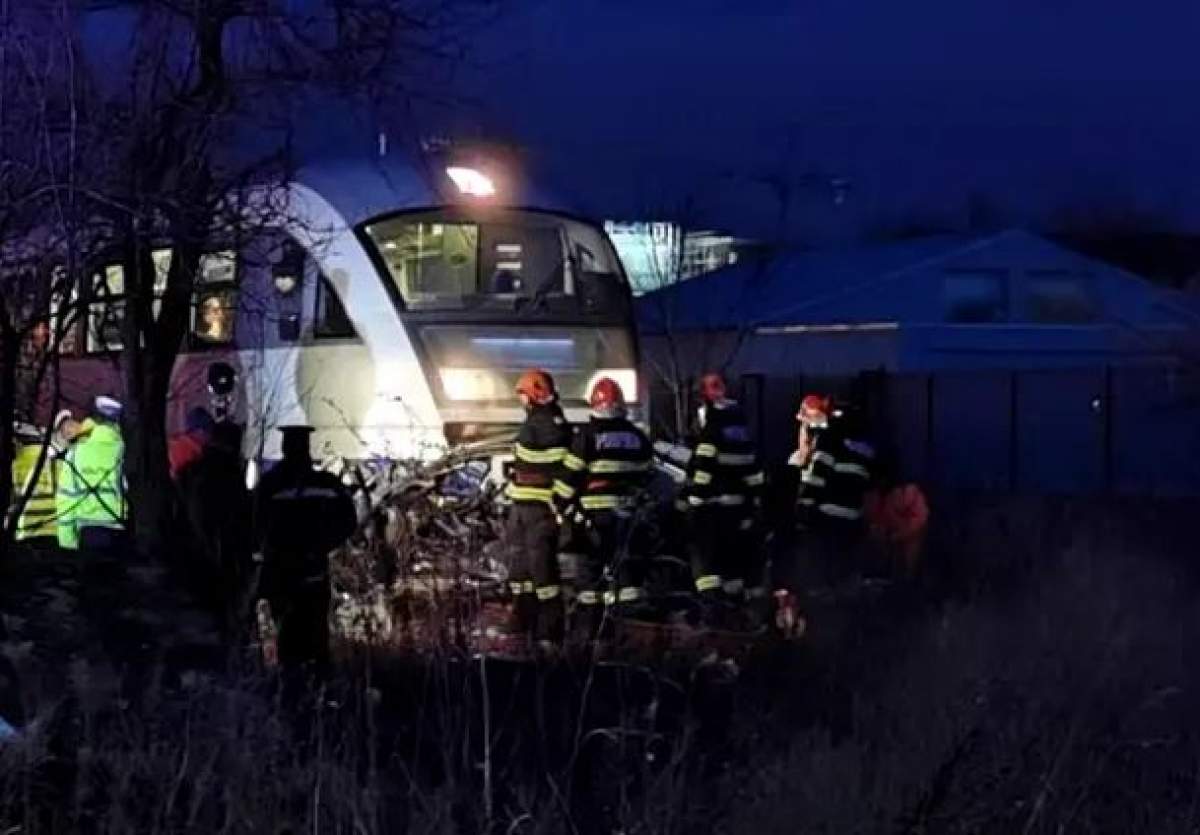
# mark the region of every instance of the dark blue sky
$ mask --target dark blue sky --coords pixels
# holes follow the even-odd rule
[[[1200,3],[1169,0],[1118,3],[1076,0],[916,0],[827,0],[787,3],[770,0],[576,0],[536,4],[533,11],[513,15],[487,34],[471,86],[490,102],[484,129],[516,136],[603,214],[672,207],[689,194],[706,219],[766,236],[776,229],[777,201],[761,182],[764,174],[802,183],[806,174],[847,177],[852,185],[849,201],[834,211],[826,188],[802,187],[792,199],[788,234],[799,239],[909,221],[952,222],[965,215],[968,193],[985,194],[1003,217],[1036,223],[1069,207],[1159,215],[1183,226],[1200,229]]]

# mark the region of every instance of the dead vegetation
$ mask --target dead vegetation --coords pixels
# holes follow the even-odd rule
[[[74,697],[34,710],[40,720],[23,744],[5,748],[0,800],[6,831],[187,832],[896,832],[1195,832],[1200,811],[1200,728],[1191,708],[1199,683],[1188,649],[1200,632],[1197,578],[1182,537],[1189,509],[1034,502],[954,508],[956,523],[943,529],[942,574],[954,582],[856,603],[832,633],[814,610],[814,643],[752,662],[734,687],[703,669],[677,679],[638,667],[542,667],[466,661],[447,654],[426,662],[364,665],[299,714],[282,708],[269,681],[250,673],[149,689],[146,699],[123,710],[97,709]]]

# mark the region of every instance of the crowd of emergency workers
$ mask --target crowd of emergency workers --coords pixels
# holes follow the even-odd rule
[[[887,565],[905,572],[914,568],[930,511],[918,486],[897,482],[870,440],[859,407],[816,394],[805,395],[796,414],[798,442],[781,476],[768,480],[743,408],[730,396],[721,375],[709,372],[699,381],[696,427],[677,466],[670,525],[686,555],[692,586],[687,617],[704,627],[751,631],[793,624],[796,594]],[[622,388],[609,377],[598,380],[590,393],[590,421],[579,427],[567,423],[550,373],[534,369],[521,374],[514,393],[526,411],[513,448],[504,544],[512,616],[505,632],[546,653],[605,639],[615,618],[664,622],[679,617],[647,590],[650,545],[639,536],[635,520],[664,461],[645,432],[631,420]],[[234,369],[218,362],[209,371],[213,410],[197,407],[188,412],[183,432],[169,440],[168,456],[181,525],[192,533],[182,560],[210,591],[228,640],[244,639],[253,631],[277,636],[278,662],[286,669],[323,673],[329,662],[330,552],[349,539],[357,527],[354,501],[342,479],[316,468],[310,450],[311,427],[283,426],[282,459],[249,489],[245,480],[241,428],[230,416]],[[28,546],[81,552],[81,564],[99,575],[131,554],[120,401],[99,395],[83,419],[63,409],[46,429],[18,422],[12,477],[14,500],[6,521]],[[569,591],[559,573],[564,552],[576,557]]]
[[[631,524],[654,475],[656,451],[649,437],[629,419],[624,393],[614,379],[600,378],[590,392],[590,422],[573,430],[565,419],[550,373],[535,369],[522,374],[515,389],[527,414],[514,447],[515,462],[507,493],[513,504],[507,534],[513,612],[509,633],[527,636],[539,648],[552,653],[563,642],[585,646],[605,636],[606,612],[627,620],[691,619],[706,627],[753,631],[773,626],[787,631],[795,621],[796,592],[874,572],[913,571],[930,511],[916,484],[899,484],[870,441],[860,407],[813,393],[804,397],[797,413],[797,448],[787,461],[789,475],[769,484],[743,408],[730,397],[721,374],[707,373],[699,380],[697,425],[683,457],[672,525],[681,535],[692,573],[692,607],[672,612],[646,592],[645,580],[650,559]],[[569,607],[559,572],[564,549],[578,558]]]

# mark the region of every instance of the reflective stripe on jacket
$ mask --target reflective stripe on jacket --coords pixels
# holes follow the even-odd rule
[[[26,497],[24,507],[16,523],[16,540],[57,536],[56,523],[57,510],[56,497],[58,464],[52,453],[46,455],[35,485],[30,483],[42,454],[42,447],[38,444],[21,444],[13,461],[12,476],[13,493],[12,500],[14,508],[19,505],[22,497]]]
[[[555,502],[562,507],[577,501],[584,512],[616,509],[626,504],[633,495],[646,484],[650,476],[653,462],[653,447],[644,433],[624,417],[592,417],[587,425],[581,428],[575,437],[554,484]]]
[[[570,440],[570,429],[560,407],[555,403],[532,406],[520,429],[514,449],[514,463],[512,479],[507,489],[507,495],[513,502],[552,502],[554,480],[567,453]]]
[[[126,500],[123,475],[124,444],[118,426],[106,423],[97,423],[87,436],[78,441],[66,454],[61,467],[56,501],[58,513],[57,528],[60,546],[71,549],[78,548],[80,528],[88,527],[125,528]]]
[[[689,462],[687,480],[684,489],[689,506],[698,506],[712,503],[733,506],[744,504],[761,493],[765,480],[757,461],[757,455],[742,409],[735,401],[723,401],[707,409],[707,418]]]
[[[798,501],[801,509],[807,513],[809,521],[831,521],[842,524],[849,523],[857,524],[863,517],[864,501],[870,482],[875,453],[870,444],[847,436],[835,426],[821,432],[815,439],[815,446],[802,470]]]

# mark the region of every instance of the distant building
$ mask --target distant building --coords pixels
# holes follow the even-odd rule
[[[606,221],[605,228],[615,246],[629,276],[635,295],[640,295],[737,263],[741,249],[748,243],[715,231],[684,231],[680,225],[664,222],[628,222]]]
[[[647,375],[663,404],[679,398],[662,390],[713,367],[743,381],[765,440],[776,456],[785,452],[795,434],[791,419],[800,393],[810,388],[866,398],[906,471],[948,486],[1079,491],[1099,488],[1200,493],[1200,311],[1171,292],[1107,263],[1086,257],[1028,232],[1015,230],[984,238],[939,236],[880,246],[783,254],[758,263],[740,264],[645,295],[636,301]]]

